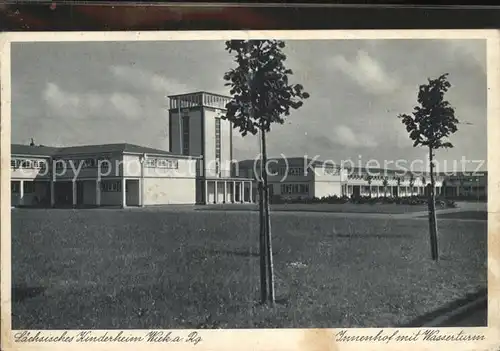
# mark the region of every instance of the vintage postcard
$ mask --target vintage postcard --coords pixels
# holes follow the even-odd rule
[[[1,341],[3,350],[131,349],[270,350],[500,350],[498,183],[500,168],[496,151],[500,146],[500,34],[487,30],[370,31],[107,32],[1,33]]]

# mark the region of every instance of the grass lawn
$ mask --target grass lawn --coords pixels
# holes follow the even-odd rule
[[[273,310],[259,305],[258,227],[257,212],[233,212],[118,210],[13,210],[12,215],[13,329],[170,328],[343,327],[383,327],[404,324],[455,299],[486,286],[486,222],[439,221],[441,261],[434,263],[429,258],[427,223],[423,221],[369,218],[336,218],[325,216],[280,215],[272,218],[273,238],[277,279],[276,288],[280,303]]]
[[[373,213],[396,214],[425,211],[428,207],[425,205],[407,205],[385,204],[354,204],[350,203],[340,204],[330,204],[319,203],[315,204],[275,204],[271,205],[271,210],[276,211],[290,211],[313,212],[325,212],[348,213]],[[252,205],[242,204],[229,204],[225,205],[211,205],[198,207],[198,210],[246,211],[251,210],[258,211],[258,207],[256,204]]]

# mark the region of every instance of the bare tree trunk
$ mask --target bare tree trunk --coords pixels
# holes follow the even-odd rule
[[[274,271],[272,249],[271,221],[270,218],[269,190],[267,170],[267,156],[265,132],[264,128],[261,129],[262,147],[262,163],[261,168],[264,170],[263,173],[264,211],[266,235],[266,245],[267,269],[268,273],[267,277],[268,281],[268,296],[270,304],[274,306],[275,300],[274,277]]]
[[[431,246],[431,256],[434,261],[438,261],[438,252],[437,229],[437,223],[435,209],[435,181],[433,171],[434,173],[433,156],[433,151],[432,147],[429,147],[430,176],[431,184],[428,201],[429,219],[430,242]]]
[[[258,181],[259,211],[259,222],[260,226],[259,241],[260,272],[260,284],[261,300],[262,304],[265,304],[267,300],[267,280],[266,278],[267,272],[266,261],[267,263],[266,242],[266,231],[265,229],[266,223],[264,215],[264,195],[262,181],[262,176],[263,172],[261,165],[260,178]]]

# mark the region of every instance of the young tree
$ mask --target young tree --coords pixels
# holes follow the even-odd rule
[[[400,192],[401,178],[402,177],[398,176],[396,178],[397,183],[396,192],[396,197],[400,197]]]
[[[226,44],[226,49],[230,54],[234,53],[237,66],[224,74],[225,85],[230,87],[231,101],[226,105],[227,113],[224,117],[233,123],[233,128],[239,128],[241,135],[245,136],[249,133],[253,135],[259,133],[261,140],[260,178],[262,182],[263,196],[263,218],[261,218],[261,244],[264,236],[266,260],[263,260],[262,244],[261,247],[261,283],[266,280],[262,275],[262,265],[267,263],[267,281],[268,287],[267,294],[262,290],[263,300],[267,300],[273,305],[275,301],[274,290],[274,279],[272,255],[272,241],[269,211],[269,194],[267,156],[266,133],[270,132],[272,124],[283,124],[286,116],[290,115],[291,110],[300,108],[303,104],[303,100],[308,98],[309,94],[305,92],[301,84],[289,84],[289,77],[293,74],[292,70],[285,66],[286,55],[284,54],[285,42],[277,40],[228,40]]]
[[[371,186],[372,182],[372,176],[369,174],[368,173],[365,177],[365,181],[366,181],[369,187],[369,196],[371,199],[372,195],[372,190]]]
[[[384,193],[384,197],[387,197],[387,193],[388,181],[387,177],[384,177],[383,181]]]
[[[415,178],[412,172],[410,175],[409,182],[410,192],[410,196],[413,196],[414,194],[414,190]]]
[[[448,80],[448,74],[446,73],[435,79],[429,79],[427,84],[420,85],[418,93],[418,97],[417,101],[419,105],[414,107],[414,110],[411,115],[401,113],[398,117],[406,127],[414,147],[421,146],[428,148],[429,155],[430,175],[430,193],[428,199],[429,219],[429,223],[431,247],[431,255],[433,260],[438,260],[437,225],[435,211],[435,193],[434,162],[435,150],[442,148],[453,148],[452,144],[446,140],[449,136],[457,131],[457,124],[460,122],[456,119],[454,109],[451,105],[445,98],[445,94],[451,86]]]

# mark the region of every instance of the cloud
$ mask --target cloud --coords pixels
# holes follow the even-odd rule
[[[139,90],[153,91],[164,96],[171,94],[177,94],[191,91],[189,86],[174,79],[167,78],[165,76],[134,67],[119,65],[115,65],[110,67],[111,72],[115,78],[134,87]]]
[[[351,147],[373,147],[377,146],[377,142],[368,134],[357,132],[356,134],[350,127],[343,125],[335,127],[333,136],[336,143],[344,146]]]
[[[486,59],[486,41],[476,40],[473,41],[469,40],[447,40],[442,42],[443,43],[448,55],[453,59],[459,59],[464,61],[468,63],[472,63],[481,69],[483,73],[487,74]]]
[[[395,92],[399,85],[398,80],[390,76],[385,70],[382,65],[374,59],[366,52],[362,50],[359,50],[354,61],[348,60],[345,56],[339,55],[335,56],[332,61],[334,66],[335,67],[353,80],[361,87],[367,91],[374,94],[387,94]]]
[[[83,119],[89,117],[106,117],[115,116],[134,120],[135,119],[141,118],[142,107],[139,100],[135,97],[129,94],[120,92],[115,92],[107,94],[90,92],[78,93],[66,91],[62,89],[56,83],[48,82],[43,91],[43,99],[52,114],[63,117],[70,117],[79,119]]]

